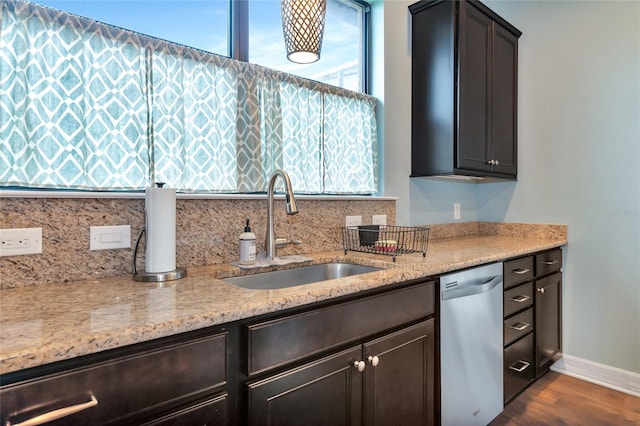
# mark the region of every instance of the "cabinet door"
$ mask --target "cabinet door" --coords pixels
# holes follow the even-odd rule
[[[490,159],[494,160],[492,171],[502,173],[516,175],[517,171],[517,46],[518,38],[495,22],[493,37],[491,108],[491,120]]]
[[[491,166],[489,162],[491,104],[490,100],[491,88],[492,26],[492,20],[467,2],[460,2],[459,29],[459,82],[458,117],[459,123],[457,143],[457,168],[484,171],[491,171]]]
[[[364,373],[364,425],[433,425],[435,405],[434,400],[435,371],[434,366],[434,320],[432,319],[383,337],[364,345],[364,351],[366,366]]]
[[[561,358],[561,288],[562,274],[558,272],[543,279],[536,281],[536,295],[535,314],[536,322],[535,326],[536,344],[536,376],[538,377],[546,372],[552,363]]]
[[[362,374],[352,363],[361,360],[362,348],[358,346],[305,365],[248,385],[249,405],[249,425],[298,425],[302,426],[319,425],[357,425],[361,424],[362,400]]]

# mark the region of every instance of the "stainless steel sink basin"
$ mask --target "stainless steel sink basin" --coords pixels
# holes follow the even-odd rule
[[[279,289],[345,277],[382,270],[378,268],[347,263],[327,263],[282,270],[228,278],[222,279],[227,282],[242,288],[253,289]]]

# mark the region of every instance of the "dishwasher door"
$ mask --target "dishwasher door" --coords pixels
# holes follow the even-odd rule
[[[486,425],[503,411],[503,289],[502,262],[488,265],[442,276],[440,282],[441,397],[441,415],[442,425]]]

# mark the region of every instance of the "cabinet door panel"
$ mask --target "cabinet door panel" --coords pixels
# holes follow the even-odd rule
[[[353,362],[361,359],[361,348],[358,346],[305,365],[248,385],[249,403],[249,425],[298,425],[302,426],[317,425],[357,425],[361,423],[362,400],[362,374],[353,366]]]
[[[457,168],[486,171],[492,170],[487,161],[489,145],[490,129],[491,57],[492,20],[467,2],[461,2],[459,33],[460,46],[459,57],[459,102],[458,109],[459,125],[457,145]]]
[[[434,425],[434,373],[434,320],[432,319],[383,337],[364,345],[366,367],[364,379],[364,425]],[[378,357],[378,365],[374,366],[369,357]]]
[[[560,271],[543,279],[536,281],[536,323],[535,327],[536,331],[536,372],[538,377],[546,372],[553,362],[557,361],[561,356],[561,286],[562,276]]]
[[[491,139],[490,158],[498,162],[493,167],[494,172],[511,174],[515,175],[517,171],[517,93],[517,38],[498,24],[494,24],[494,36],[492,65],[491,126]]]

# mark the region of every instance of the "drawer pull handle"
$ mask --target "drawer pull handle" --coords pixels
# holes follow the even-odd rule
[[[519,360],[518,362],[514,364],[509,366],[509,369],[513,370],[519,373],[523,371],[529,367],[530,365],[531,364],[527,362],[522,360]]]
[[[524,269],[516,269],[512,271],[514,274],[521,275],[525,274],[531,271],[527,268]]]
[[[510,326],[510,328],[515,329],[513,330],[521,331],[525,329],[530,326],[530,324],[525,322],[520,322]]]
[[[374,367],[376,367],[379,363],[379,357],[377,356],[370,356],[369,355],[368,360],[372,365]]]
[[[87,402],[54,410],[44,414],[34,417],[23,422],[14,424],[13,426],[34,426],[39,425],[77,413],[97,405],[98,401],[94,395],[91,395],[91,400]],[[11,423],[7,422],[7,426],[11,426]]]
[[[355,361],[354,363],[354,367],[358,369],[359,372],[365,371],[366,365],[364,361]]]
[[[558,263],[558,260],[548,260],[543,262],[546,265],[553,265]]]
[[[530,297],[526,295],[520,295],[513,297],[511,300],[515,302],[520,303],[524,302],[530,299]]]

